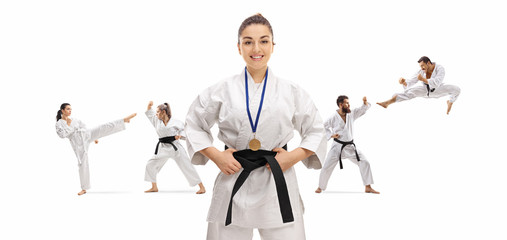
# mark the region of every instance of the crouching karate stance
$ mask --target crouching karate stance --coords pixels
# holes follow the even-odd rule
[[[82,191],[77,194],[80,195],[85,194],[90,187],[90,178],[88,160],[88,151],[90,143],[94,140],[97,145],[98,139],[120,131],[125,129],[125,123],[131,122],[129,120],[137,115],[135,113],[121,119],[97,126],[96,128],[87,129],[85,124],[81,121],[77,119],[71,119],[70,117],[72,110],[70,104],[64,102],[61,106],[57,114],[56,131],[59,137],[64,138],[68,138],[76,155],[78,163],[81,187]]]
[[[184,123],[172,117],[170,106],[166,103],[162,104],[157,107],[157,111],[152,110],[153,102],[150,101],[147,108],[146,115],[155,128],[160,138],[156,146],[155,155],[147,162],[145,176],[145,181],[152,182],[152,188],[144,192],[158,192],[158,189],[156,181],[156,176],[169,158],[173,158],[191,186],[199,185],[200,189],[195,194],[201,194],[205,193],[205,189],[194,167],[191,163],[186,151],[180,143],[179,139],[185,140]]]
[[[403,85],[405,91],[402,93],[394,94],[392,98],[386,101],[376,103],[386,109],[390,104],[407,100],[417,97],[439,98],[450,94],[450,98],[447,102],[447,114],[449,114],[453,104],[457,99],[460,93],[460,88],[453,85],[444,84],[443,81],[445,74],[444,67],[435,63],[432,63],[428,57],[424,56],[417,60],[421,68],[413,77],[407,80],[400,78],[399,83]],[[413,86],[419,82],[423,82],[423,86]]]
[[[226,79],[204,90],[191,105],[186,120],[187,145],[193,164],[204,165],[210,158],[221,171],[215,181],[211,205],[207,216],[208,225],[207,240],[243,240],[252,239],[254,228],[258,229],[260,237],[265,240],[283,239],[300,240],[305,239],[303,216],[303,204],[300,196],[294,165],[301,160],[307,168],[319,169],[325,153],[325,144],[323,124],[317,109],[307,93],[295,84],[277,77],[267,65],[274,46],[271,26],[265,18],[258,14],[245,19],[238,32],[238,49],[246,64],[246,68],[234,76]],[[211,129],[216,122],[218,126],[218,138],[227,146],[224,152],[214,147]],[[292,151],[287,151],[286,145],[293,136],[295,129],[299,132],[302,140],[299,146],[294,146]]]
[[[365,186],[365,192],[370,193],[379,193],[372,188],[373,180],[370,165],[366,158],[356,147],[353,141],[354,123],[356,119],[365,114],[371,105],[367,101],[366,97],[363,98],[363,104],[362,106],[351,111],[348,98],[347,96],[342,95],[337,98],[337,104],[339,108],[332,116],[325,121],[324,126],[325,127],[327,140],[331,138],[334,140],[326,158],[325,164],[321,170],[319,181],[319,186],[315,192],[320,193],[327,188],[328,181],[337,163],[341,164],[339,169],[343,169],[341,158],[348,158],[359,167],[363,182]]]

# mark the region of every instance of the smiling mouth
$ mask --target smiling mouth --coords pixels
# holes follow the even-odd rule
[[[251,59],[255,60],[253,61],[258,61],[262,59],[264,56],[265,55],[258,55],[256,56],[251,56]]]

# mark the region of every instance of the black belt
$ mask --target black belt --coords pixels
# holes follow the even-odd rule
[[[176,146],[172,142],[176,140],[175,137],[176,136],[169,136],[167,137],[159,138],[159,142],[158,142],[156,147],[155,154],[156,155],[158,154],[158,150],[160,143],[168,143],[172,145],[175,151],[177,151],[178,150]]]
[[[340,149],[339,159],[340,169],[344,169],[343,168],[341,157],[344,147],[346,147],[348,145],[352,145],[354,146],[354,150],[356,155],[357,161],[361,161],[360,160],[358,153],[356,149],[356,145],[354,144],[353,140],[347,142],[338,140],[339,139],[334,138],[334,142],[335,141],[341,144],[342,144],[341,151]]]
[[[238,151],[233,153],[234,158],[240,163],[243,168],[243,170],[238,177],[234,185],[231,196],[226,217],[225,226],[231,224],[232,220],[232,202],[234,196],[249,176],[250,172],[267,164],[269,164],[274,177],[281,214],[282,216],[283,223],[292,222],[294,221],[290,200],[283,172],[275,157],[277,153],[272,151],[261,150],[253,151],[249,149]],[[286,150],[287,146],[282,147]]]
[[[429,84],[424,83],[426,86],[427,91],[427,95],[429,98],[429,93],[432,92],[436,91],[435,90],[435,88],[430,89]]]

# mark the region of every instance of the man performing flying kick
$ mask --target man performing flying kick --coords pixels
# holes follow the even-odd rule
[[[349,101],[347,96],[342,95],[337,98],[337,104],[339,108],[332,116],[325,121],[324,125],[327,139],[333,138],[334,141],[330,150],[327,155],[325,163],[321,171],[319,181],[319,186],[315,192],[320,193],[326,189],[329,179],[337,163],[340,163],[340,169],[343,169],[341,158],[348,158],[359,167],[363,182],[365,186],[365,192],[380,194],[372,188],[373,180],[370,165],[366,158],[356,147],[353,141],[353,125],[356,119],[365,114],[365,113],[371,106],[367,101],[366,97],[363,98],[363,104],[362,106],[351,111]]]
[[[450,98],[447,102],[447,113],[448,115],[453,105],[460,93],[460,88],[456,86],[452,85],[443,84],[443,80],[446,72],[442,66],[432,62],[428,57],[424,56],[418,60],[421,70],[416,73],[413,77],[407,80],[400,78],[398,82],[404,86],[404,92],[396,94],[390,99],[386,101],[376,103],[385,108],[386,108],[393,103],[411,99],[416,97],[439,98],[443,96],[450,95]],[[424,85],[413,86],[420,81]]]

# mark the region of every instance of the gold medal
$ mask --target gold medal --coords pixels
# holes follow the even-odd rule
[[[257,115],[255,122],[255,125],[253,122],[250,111],[249,98],[248,88],[248,84],[247,67],[245,67],[245,84],[246,104],[246,108],[251,128],[254,135],[252,140],[250,140],[249,145],[250,150],[255,151],[259,150],[261,148],[261,144],[260,141],[255,138],[255,136],[259,119],[262,108],[264,97],[266,87],[268,78],[268,69],[266,69],[266,71],[264,79],[264,83],[261,98]]]
[[[255,138],[253,138],[249,143],[249,147],[252,151],[256,151],[260,149],[261,145],[260,141]]]

